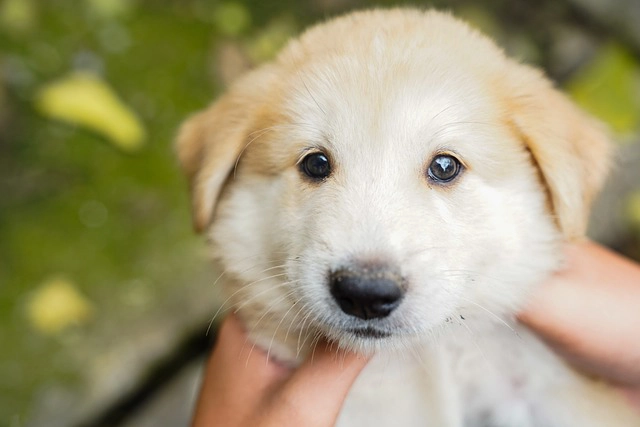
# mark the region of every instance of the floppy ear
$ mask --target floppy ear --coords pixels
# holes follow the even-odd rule
[[[198,232],[203,231],[210,222],[217,200],[228,177],[235,167],[239,157],[247,142],[249,131],[260,109],[261,102],[269,87],[270,71],[268,67],[264,66],[242,78],[219,100],[207,109],[191,117],[181,126],[176,142],[177,155],[182,168],[189,182],[192,201],[192,212],[194,227]]]
[[[558,226],[568,240],[584,237],[586,230],[591,204],[604,183],[610,163],[611,147],[607,133],[603,125],[580,110],[564,95],[555,89],[549,81],[535,70],[520,66],[517,80],[512,81],[510,115],[512,121],[534,159],[549,193],[551,204]]]

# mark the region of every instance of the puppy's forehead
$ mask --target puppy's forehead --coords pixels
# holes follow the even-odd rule
[[[381,61],[365,57],[342,57],[312,64],[299,70],[290,83],[292,87],[285,99],[285,108],[292,122],[307,125],[296,129],[300,134],[299,139],[337,152],[358,150],[363,157],[373,148],[397,155],[403,151],[414,155],[426,151],[437,149],[439,144],[478,132],[486,132],[488,124],[499,123],[502,112],[489,85],[476,73],[461,66],[450,65],[446,71],[443,65],[433,66],[428,58],[419,58]],[[411,150],[397,150],[402,147]]]
[[[424,163],[433,152],[450,148],[451,142],[476,146],[472,155],[487,157],[505,131],[507,114],[501,88],[509,65],[502,52],[489,41],[463,24],[441,14],[428,13],[411,16],[391,11],[391,15],[375,13],[356,14],[352,19],[333,21],[310,30],[288,46],[274,63],[279,71],[277,101],[279,114],[277,124],[285,123],[279,138],[278,150],[301,153],[308,147],[328,150],[343,162],[385,159],[411,164]],[[386,20],[393,14],[396,19]]]

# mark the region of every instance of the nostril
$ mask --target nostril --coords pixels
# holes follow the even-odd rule
[[[347,270],[338,270],[332,273],[330,279],[330,290],[332,295],[341,309],[345,313],[365,320],[386,317],[399,305],[404,293],[400,285],[402,279],[396,274],[384,271],[378,271],[372,272],[368,269],[357,270],[351,269]]]
[[[338,303],[342,310],[346,312],[350,312],[354,310],[355,309],[355,305],[354,301],[348,298],[344,297],[336,297],[336,299]]]

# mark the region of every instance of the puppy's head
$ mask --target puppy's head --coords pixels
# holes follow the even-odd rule
[[[559,242],[583,236],[591,201],[604,179],[608,159],[607,138],[598,125],[579,111],[538,72],[509,60],[490,41],[446,14],[409,10],[358,12],[313,28],[291,43],[275,61],[245,76],[213,106],[186,122],[178,138],[178,154],[191,185],[195,228],[208,232],[214,253],[229,277],[226,293],[258,339],[303,348],[308,337],[323,335],[345,347],[366,350],[405,342],[411,337],[428,335],[452,319],[509,315],[522,303],[530,288],[557,266]]]

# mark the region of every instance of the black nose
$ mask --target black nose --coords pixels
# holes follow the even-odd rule
[[[366,320],[386,317],[399,305],[404,292],[400,286],[402,280],[398,275],[382,270],[364,269],[341,269],[330,274],[330,291],[344,313]]]

